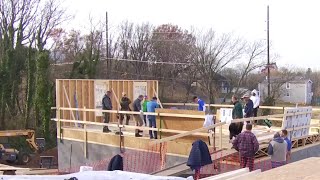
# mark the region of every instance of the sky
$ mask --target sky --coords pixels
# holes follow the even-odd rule
[[[320,1],[314,0],[208,0],[89,0],[66,0],[62,2],[70,14],[75,15],[73,19],[65,25],[66,29],[74,29],[86,31],[89,27],[89,15],[96,20],[105,21],[106,10],[108,12],[109,26],[111,32],[115,27],[125,20],[136,23],[141,23],[148,22],[154,25],[159,25],[169,23],[178,25],[183,28],[189,29],[192,27],[201,30],[206,30],[211,28],[220,33],[232,33],[249,41],[256,41],[262,40],[266,41],[266,34],[267,4],[270,8],[270,41],[272,45],[271,52],[279,55],[277,62],[278,66],[285,66],[289,65],[295,67],[306,68],[310,67],[313,70],[320,70],[320,51],[318,51],[320,39],[320,22],[319,24],[320,13],[319,9]]]

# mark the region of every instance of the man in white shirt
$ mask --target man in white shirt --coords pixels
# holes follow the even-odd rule
[[[254,117],[257,117],[257,113],[259,108],[260,102],[260,98],[256,89],[255,89],[251,92],[252,96],[250,98],[253,102],[253,113]],[[256,125],[257,121],[256,119],[254,123],[255,123]]]

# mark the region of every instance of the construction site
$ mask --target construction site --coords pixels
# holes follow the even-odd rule
[[[26,179],[56,180],[119,179],[177,180],[268,179],[318,179],[320,154],[320,76],[317,47],[319,30],[314,25],[318,13],[317,2],[285,2],[275,1],[269,2],[249,0],[243,1],[220,1],[204,0],[200,3],[191,0],[181,1],[164,0],[160,2],[119,0],[114,1],[36,0],[1,0],[0,7],[0,180]],[[270,12],[269,3],[273,7]]]
[[[43,173],[53,175],[77,173],[83,167],[91,167],[93,171],[106,171],[111,158],[118,154],[123,157],[123,171],[151,175],[155,177],[192,177],[194,173],[186,164],[193,142],[199,139],[205,142],[209,149],[213,163],[202,167],[200,171],[200,178],[215,179],[243,178],[248,176],[267,177],[278,176],[277,172],[283,175],[283,171],[277,169],[271,170],[271,162],[267,152],[268,144],[273,137],[274,133],[284,129],[288,130],[292,144],[292,155],[289,164],[280,168],[295,167],[287,170],[289,175],[286,175],[284,179],[295,179],[306,176],[309,171],[299,171],[299,176],[294,169],[302,166],[310,168],[315,167],[314,161],[319,162],[316,158],[306,159],[320,156],[320,145],[319,120],[314,117],[320,109],[309,107],[288,107],[260,106],[261,109],[272,109],[270,115],[231,120],[234,122],[241,122],[267,119],[272,122],[273,126],[258,125],[253,128],[253,132],[256,136],[260,145],[255,157],[254,171],[250,172],[246,169],[240,169],[239,155],[229,142],[229,124],[226,120],[228,113],[232,109],[232,105],[205,104],[208,107],[212,107],[216,109],[215,113],[209,114],[195,110],[198,104],[172,103],[164,103],[158,98],[159,108],[153,113],[147,112],[143,115],[156,115],[157,128],[139,127],[143,132],[143,137],[135,137],[134,131],[137,127],[131,120],[128,126],[119,124],[118,114],[140,114],[140,112],[126,111],[121,111],[119,101],[121,95],[124,91],[130,99],[135,99],[142,94],[150,97],[158,96],[159,87],[158,81],[152,80],[99,80],[77,79],[57,79],[56,84],[56,106],[51,109],[56,112],[55,118],[51,119],[57,123],[57,147],[58,155],[56,162],[58,169],[52,169]],[[107,90],[112,91],[113,110],[101,110],[101,100]],[[26,169],[6,166],[2,168],[2,172],[15,169],[16,174],[28,174]],[[109,124],[103,123],[103,114],[106,112],[111,114],[111,120]],[[158,131],[158,139],[149,139],[148,130]],[[107,125],[110,129],[111,133],[104,133],[102,128]],[[40,169],[28,171],[37,174]],[[204,122],[208,120],[212,122],[204,126]],[[300,160],[303,160],[304,164],[300,166]]]

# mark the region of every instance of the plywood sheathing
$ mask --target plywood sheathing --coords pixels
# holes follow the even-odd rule
[[[307,180],[312,180],[319,179],[320,175],[319,166],[320,168],[320,158],[318,157],[314,157],[310,158],[291,163],[284,166],[283,166],[263,172],[257,175],[254,175],[250,177],[246,177],[246,180],[256,180],[254,179],[265,180],[275,179],[280,180],[298,180],[302,179]]]
[[[180,130],[184,131],[188,131],[196,129],[203,127],[204,119],[204,118],[193,118],[180,117],[160,116],[162,117],[156,116],[157,126],[166,129]],[[165,113],[180,114],[199,115],[203,115],[203,117],[204,117],[205,113],[204,112],[189,110],[168,109],[162,109],[158,108],[160,109],[156,109],[156,113]],[[200,139],[206,142],[208,142],[208,137],[193,135],[189,136],[188,136],[181,138],[175,141],[189,143],[191,143],[198,139]],[[168,136],[176,135],[176,133],[161,132],[161,138],[170,137]],[[161,120],[161,124],[160,126],[160,122]]]
[[[112,133],[103,133],[96,131],[87,131],[87,142],[89,143],[119,147],[120,138],[119,135],[116,135]],[[137,138],[133,136],[129,136],[125,135],[124,140],[125,148],[142,150],[147,151],[155,151],[159,152],[159,145],[152,145],[154,146],[149,145],[149,144],[151,140],[147,137]],[[168,150],[167,148],[167,153],[172,154],[179,156],[183,156],[187,157],[188,156],[192,146],[192,145],[193,144],[180,142],[171,141],[167,143]],[[85,130],[81,129],[67,128],[63,128],[63,138],[67,140],[72,140],[76,141],[83,142],[84,139],[83,132]]]

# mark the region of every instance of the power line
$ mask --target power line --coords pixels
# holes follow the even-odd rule
[[[183,65],[190,66],[194,64],[189,63],[179,63],[173,62],[157,61],[144,61],[133,59],[129,59],[113,58],[109,58],[103,57],[98,61],[107,61],[107,59],[116,61],[133,62],[145,63],[152,64],[159,64],[176,65]],[[56,66],[63,65],[73,64],[75,62],[65,62],[61,63],[56,63],[50,65]]]

